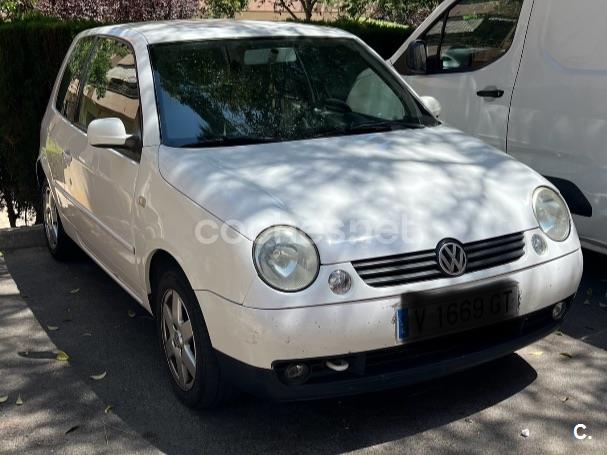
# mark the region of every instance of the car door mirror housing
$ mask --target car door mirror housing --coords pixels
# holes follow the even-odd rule
[[[103,118],[94,120],[90,123],[87,130],[88,142],[91,146],[98,147],[135,149],[139,144],[139,140],[136,136],[128,134],[122,120],[118,118]]]
[[[424,105],[435,117],[439,117],[442,111],[442,107],[439,101],[435,98],[431,96],[421,96],[420,98]]]
[[[427,74],[427,49],[425,41],[417,39],[419,40],[412,41],[407,48],[406,53],[406,61],[408,72],[411,74]]]

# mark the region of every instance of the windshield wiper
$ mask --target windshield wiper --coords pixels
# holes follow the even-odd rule
[[[387,132],[395,130],[408,128],[415,129],[425,128],[426,125],[414,122],[396,121],[377,121],[375,122],[367,122],[354,124],[348,127],[322,130],[316,131],[308,137],[311,138],[322,138],[335,137],[368,133]]]
[[[378,132],[383,132],[406,128],[423,128],[426,126],[420,123],[401,121],[380,121],[378,122],[367,122],[350,125],[345,131],[346,134],[354,134]]]
[[[207,139],[179,146],[182,148],[193,148],[216,147],[227,146],[248,145],[277,142],[281,140],[279,138],[267,137],[237,136],[231,137],[224,136],[215,138]]]

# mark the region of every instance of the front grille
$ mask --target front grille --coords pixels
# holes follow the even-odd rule
[[[422,281],[437,279],[447,276],[439,268],[435,250],[427,250],[420,252],[389,256],[352,262],[353,267],[366,284],[373,287],[384,287],[402,285]],[[466,273],[503,265],[517,260],[523,256],[525,252],[524,233],[517,233],[486,240],[464,244],[464,249],[468,259]]]

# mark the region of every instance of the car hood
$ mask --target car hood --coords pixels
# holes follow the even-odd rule
[[[297,226],[314,238],[324,264],[432,249],[444,238],[453,238],[465,243],[531,229],[538,226],[531,205],[533,190],[540,185],[550,185],[545,179],[519,162],[480,141],[448,127],[401,130],[393,132],[232,147],[189,149],[178,149],[161,146],[159,153],[160,171],[165,180],[196,203],[252,240],[266,227],[282,224]]]

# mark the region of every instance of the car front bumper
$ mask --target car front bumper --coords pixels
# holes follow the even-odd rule
[[[583,266],[581,249],[538,265],[509,273],[443,288],[444,293],[473,291],[479,287],[508,281],[517,283],[520,295],[519,317],[491,326],[423,341],[399,342],[395,334],[395,312],[407,293],[387,298],[287,309],[255,309],[229,302],[210,292],[197,291],[212,342],[227,375],[244,389],[278,399],[303,399],[351,394],[412,383],[465,369],[510,353],[543,337],[559,326],[551,317],[552,305],[563,301],[570,305],[580,282]],[[281,377],[281,368],[290,362],[304,361],[312,365],[322,365],[326,360],[348,358],[352,366],[345,375],[329,375],[332,380],[315,379],[309,383],[287,385]],[[369,368],[369,358],[382,357],[395,357],[387,370]],[[425,358],[424,362],[416,364],[410,356],[414,350],[416,359]],[[469,335],[474,333],[474,343],[469,342]],[[456,345],[456,350],[445,349]],[[459,339],[463,344],[454,343]]]
[[[304,384],[288,384],[283,378],[282,373],[287,362],[276,362],[273,369],[257,368],[239,361],[216,350],[223,374],[238,387],[257,396],[269,398],[278,401],[296,401],[345,396],[379,391],[413,384],[449,375],[503,357],[544,337],[556,330],[561,323],[552,319],[552,306],[543,310],[503,323],[442,338],[418,342],[398,347],[343,356],[355,367],[354,371],[338,373],[324,367],[327,358],[303,359],[316,372]],[[569,310],[573,298],[567,300]]]

